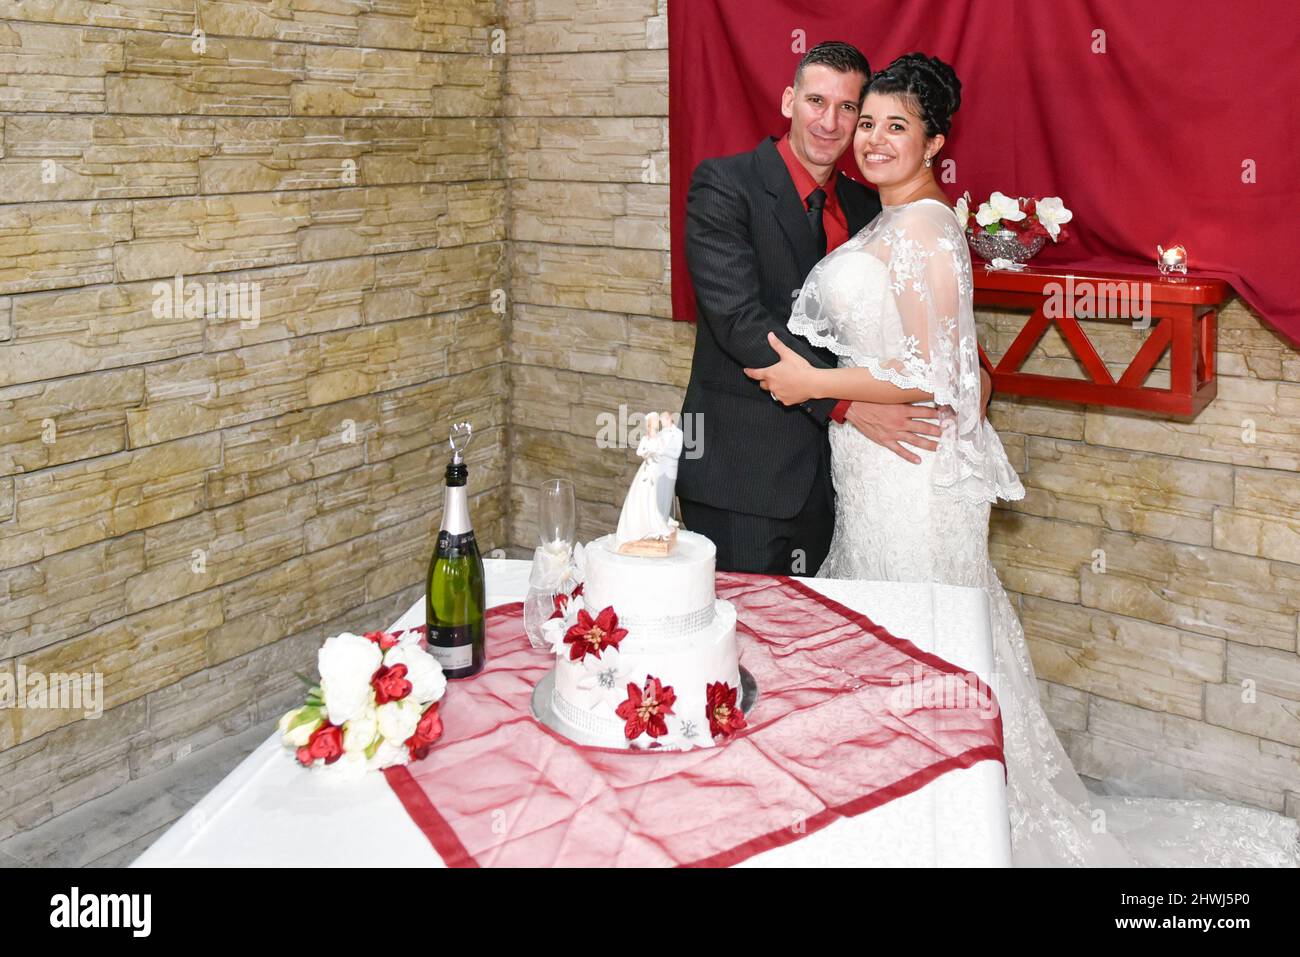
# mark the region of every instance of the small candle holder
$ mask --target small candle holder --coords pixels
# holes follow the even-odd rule
[[[1162,275],[1168,275],[1175,273],[1187,274],[1187,255],[1184,245],[1176,244],[1166,249],[1157,244],[1158,257],[1157,264]]]

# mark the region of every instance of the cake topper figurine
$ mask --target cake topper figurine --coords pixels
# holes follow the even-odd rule
[[[652,556],[669,554],[675,545],[678,524],[671,516],[678,460],[683,448],[684,434],[667,412],[660,414],[652,412],[645,417],[646,430],[637,447],[637,454],[642,460],[623,505],[616,534],[619,553]]]

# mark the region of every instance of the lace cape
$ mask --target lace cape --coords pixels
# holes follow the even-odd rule
[[[800,292],[787,328],[842,358],[840,363],[866,369],[879,380],[932,393],[936,405],[949,405],[957,414],[939,439],[932,482],[974,502],[1024,498],[1024,489],[994,429],[981,418],[979,369],[970,257],[953,210],[936,200],[922,200],[901,206],[886,207],[873,222],[815,266]]]

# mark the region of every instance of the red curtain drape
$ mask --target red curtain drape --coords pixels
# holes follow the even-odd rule
[[[669,0],[670,128],[673,306],[676,319],[696,318],[682,240],[686,196],[691,174],[700,159],[751,149],[762,137],[788,129],[778,105],[803,50],[829,38],[853,42],[878,70],[898,55],[918,49],[952,63],[963,83],[963,100],[943,155],[955,161],[955,181],[941,184],[954,199],[967,189],[978,199],[997,189],[1012,195],[1060,195],[1075,215],[1069,241],[1040,253],[1040,261],[1094,268],[1154,266],[1157,244],[1184,243],[1193,273],[1223,277],[1284,337],[1300,346],[1300,225],[1293,221],[1300,189],[1300,11],[1294,0],[905,0],[856,0],[846,3],[794,0]],[[843,168],[860,179],[848,156]]]

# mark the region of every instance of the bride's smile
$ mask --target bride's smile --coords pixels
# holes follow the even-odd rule
[[[898,205],[926,196],[946,202],[934,181],[932,171],[933,161],[945,143],[944,131],[930,127],[919,111],[921,107],[914,95],[873,90],[865,97],[854,134],[853,153],[859,170],[865,180],[876,187],[884,205]]]

